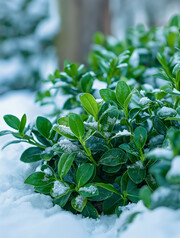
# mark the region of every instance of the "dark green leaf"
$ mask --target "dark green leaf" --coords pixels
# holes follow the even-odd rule
[[[51,122],[46,118],[39,116],[38,118],[37,116],[36,125],[36,126],[39,132],[43,137],[48,138],[49,138],[50,134],[50,133],[52,126]]]
[[[25,163],[31,163],[41,160],[41,153],[43,150],[43,149],[36,147],[31,147],[27,149],[26,149],[23,153],[20,158],[21,161]]]
[[[9,115],[6,115],[3,117],[5,122],[6,122],[7,125],[16,130],[19,130],[20,125],[20,121],[16,116],[8,114]]]
[[[60,158],[58,164],[58,173],[60,177],[61,178],[62,178],[67,174],[70,169],[75,157],[75,153],[67,154],[69,153],[64,153]]]

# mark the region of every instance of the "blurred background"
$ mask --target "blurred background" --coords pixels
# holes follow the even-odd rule
[[[85,63],[89,51],[92,43],[93,34],[98,31],[102,32],[106,35],[110,34],[119,39],[123,39],[127,28],[136,26],[137,24],[142,23],[148,28],[157,25],[165,25],[169,20],[171,16],[180,12],[180,0],[84,0],[12,0],[10,1],[0,0],[0,95],[12,90],[25,89],[36,90],[41,87],[41,80],[46,79],[50,73],[53,73],[55,69],[62,69],[64,60]]]

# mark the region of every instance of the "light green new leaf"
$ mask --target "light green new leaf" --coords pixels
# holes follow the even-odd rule
[[[80,97],[80,100],[83,107],[87,113],[91,115],[96,119],[97,119],[97,115],[99,110],[98,105],[95,99],[91,94],[87,93],[84,93],[86,94],[82,94]]]
[[[76,137],[81,138],[84,136],[85,131],[85,127],[82,120],[80,116],[74,113],[69,113],[68,118],[69,116],[69,126],[71,130],[74,134]]]
[[[116,97],[121,106],[123,106],[124,108],[125,104],[125,103],[128,97],[131,92],[131,91],[128,85],[123,81],[119,81],[117,84],[116,89]]]

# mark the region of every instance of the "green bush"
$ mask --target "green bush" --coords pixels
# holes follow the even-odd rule
[[[141,199],[148,208],[153,209],[160,206],[167,206],[175,209],[179,207],[180,185],[180,170],[176,167],[180,162],[180,54],[179,50],[180,40],[178,33],[179,17],[175,16],[171,21],[169,26],[162,29],[166,41],[159,42],[155,37],[159,29],[155,28],[147,32],[141,27],[130,31],[127,40],[109,47],[108,40],[101,33],[95,36],[96,45],[89,57],[90,66],[86,69],[83,65],[72,64],[66,61],[64,72],[57,71],[48,78],[52,82],[55,95],[50,94],[52,90],[37,94],[42,104],[47,96],[53,99],[61,88],[69,97],[62,110],[69,110],[68,116],[60,117],[58,109],[54,112],[56,116],[55,123],[44,117],[37,117],[35,126],[26,125],[26,114],[20,119],[12,115],[5,115],[4,120],[15,131],[0,131],[1,135],[11,134],[17,139],[7,144],[26,142],[33,145],[22,153],[20,160],[25,163],[40,162],[41,170],[30,174],[24,183],[34,186],[35,192],[51,196],[54,203],[75,214],[79,213],[87,217],[98,218],[99,214],[111,214],[115,213],[119,216],[122,211],[121,207],[126,205],[130,202],[136,203]],[[93,89],[93,83],[96,78],[107,83],[107,89]],[[134,54],[139,56],[138,66],[133,66]],[[147,73],[153,66],[158,72],[153,76]],[[143,47],[145,53],[142,58],[138,51]],[[80,114],[75,114],[73,109],[81,107]],[[161,79],[163,79],[161,88],[156,87]],[[100,95],[96,99],[95,95]]]

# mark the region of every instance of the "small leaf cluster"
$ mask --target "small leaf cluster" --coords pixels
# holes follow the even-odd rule
[[[154,27],[148,31],[143,25],[138,25],[136,28],[128,29],[125,39],[121,41],[116,39],[111,36],[105,36],[101,33],[96,33],[94,37],[94,43],[92,49],[89,54],[88,60],[86,67],[82,64],[77,64],[66,61],[65,63],[63,72],[56,70],[45,82],[50,83],[51,87],[45,91],[38,92],[36,101],[40,102],[42,104],[40,105],[53,104],[53,110],[50,115],[58,117],[63,110],[71,110],[78,107],[81,108],[78,93],[90,93],[96,97],[97,93],[96,83],[99,82],[104,84],[107,88],[114,89],[119,79],[127,81],[129,85],[141,89],[142,84],[149,83],[155,88],[161,87],[161,79],[165,80],[169,79],[172,84],[172,75],[166,70],[166,66],[171,69],[179,59],[179,53],[177,48],[180,48],[179,30],[180,24],[180,15],[175,15],[170,21],[168,25],[163,27]],[[68,97],[61,109],[57,103],[57,98],[59,94],[64,94]],[[162,64],[165,71],[159,72],[160,65]]]

